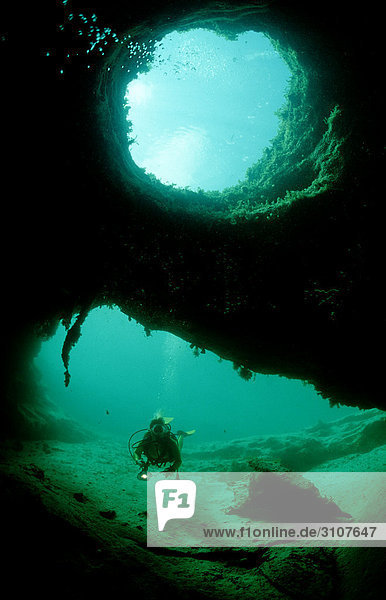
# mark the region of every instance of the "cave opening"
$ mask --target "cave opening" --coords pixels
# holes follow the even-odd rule
[[[135,163],[164,184],[193,190],[218,191],[237,185],[245,178],[247,170],[258,161],[277,133],[280,121],[278,110],[285,102],[292,71],[265,34],[251,30],[230,37],[202,28],[195,28],[180,32],[175,31],[165,36],[155,44],[152,61],[128,83],[125,94],[130,152]],[[137,52],[133,42],[132,47],[128,46],[130,54]]]
[[[124,315],[118,308],[101,307],[91,311],[82,326],[82,337],[72,350],[70,363],[71,381],[68,387],[64,387],[61,351],[66,334],[64,326],[60,324],[55,335],[43,343],[34,364],[41,373],[41,382],[49,399],[63,416],[98,434],[109,435],[126,440],[131,433],[148,426],[155,413],[174,418],[175,427],[182,429],[197,429],[189,444],[190,449],[209,442],[225,448],[235,439],[285,435],[303,431],[346,416],[359,414],[359,408],[331,405],[318,394],[313,386],[299,380],[273,375],[254,373],[228,360],[222,360],[213,352],[193,345],[166,331],[145,331],[142,325]]]
[[[219,12],[206,21],[193,13],[166,26],[144,27],[127,31],[106,57],[98,84],[97,115],[104,141],[104,158],[125,193],[137,190],[146,209],[155,206],[171,215],[189,214],[200,220],[215,220],[237,223],[247,220],[271,219],[272,213],[279,216],[291,204],[310,197],[314,198],[335,185],[343,175],[344,131],[342,127],[342,110],[335,97],[330,97],[327,75],[322,64],[310,68],[309,62],[313,55],[312,44],[298,46],[298,41],[260,18],[249,14],[234,22]]]

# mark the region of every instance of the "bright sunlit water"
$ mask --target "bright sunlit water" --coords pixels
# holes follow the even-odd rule
[[[291,74],[290,69],[264,34],[248,30],[231,41],[208,30],[198,29],[182,33],[174,32],[166,36],[156,46],[151,71],[141,74],[129,83],[125,97],[128,119],[132,124],[130,152],[136,164],[155,176],[163,183],[192,189],[219,190],[232,186],[245,178],[247,168],[255,164],[277,133],[279,118],[275,113],[283,105]]]
[[[330,408],[328,401],[321,398],[311,385],[277,376],[257,374],[254,380],[246,381],[239,376],[228,361],[220,362],[217,356],[208,351],[196,357],[188,343],[169,333],[157,331],[147,338],[143,327],[134,321],[129,321],[118,309],[103,308],[92,310],[84,324],[81,337],[70,356],[71,383],[67,389],[64,385],[64,369],[61,359],[61,349],[65,336],[64,326],[60,325],[55,335],[43,345],[35,363],[42,374],[42,383],[46,386],[48,398],[67,416],[90,428],[106,433],[127,437],[136,430],[147,427],[155,412],[160,410],[164,416],[174,417],[173,430],[196,428],[196,433],[189,441],[189,445],[214,440],[228,441],[240,437],[262,434],[275,434],[301,430],[322,421],[329,421],[360,412],[358,408],[340,407]]]

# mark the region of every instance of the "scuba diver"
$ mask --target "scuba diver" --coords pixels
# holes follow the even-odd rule
[[[176,434],[172,433],[170,423],[174,418],[161,417],[157,417],[152,419],[146,432],[141,441],[130,444],[131,439],[135,434],[132,435],[129,441],[129,451],[134,461],[142,468],[137,477],[139,479],[147,480],[147,471],[151,464],[160,468],[164,466],[168,463],[171,463],[169,467],[162,470],[170,472],[177,472],[182,463],[181,452],[184,437],[191,435],[196,431],[193,430],[186,432],[179,430]],[[143,454],[146,458],[146,460],[141,459]]]

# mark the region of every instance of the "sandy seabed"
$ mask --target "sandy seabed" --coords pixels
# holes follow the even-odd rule
[[[158,598],[168,591],[176,598],[231,598],[240,597],[257,599],[310,598],[376,598],[377,580],[385,566],[384,548],[155,548],[146,548],[146,483],[136,479],[138,469],[129,456],[125,440],[99,436],[86,442],[72,443],[56,440],[16,442],[3,447],[1,465],[4,495],[3,517],[14,529],[8,540],[10,569],[28,573],[30,587],[35,583],[43,596],[50,597],[49,572],[60,584],[52,597],[94,598],[96,593],[139,593],[149,598]],[[312,466],[313,471],[386,471],[386,446],[382,442],[384,416],[378,411],[370,411],[363,416],[339,420],[326,434],[326,424],[303,433],[272,437],[249,438],[209,444],[185,444],[183,470],[188,472],[212,470],[252,470],[248,461],[257,456],[268,462],[274,446],[276,470],[288,448],[310,447],[310,440],[323,439],[324,449],[330,448],[330,460]],[[326,452],[317,445],[315,452],[325,458]],[[372,433],[373,444],[369,443],[366,431]]]

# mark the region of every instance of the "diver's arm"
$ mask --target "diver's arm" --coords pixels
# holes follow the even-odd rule
[[[142,441],[135,449],[133,453],[133,456],[136,463],[140,463],[143,462],[141,457],[142,457],[143,450],[143,446]]]
[[[178,460],[180,461],[175,461],[171,466],[166,469],[166,471],[175,472],[177,472],[182,463],[182,460]]]
[[[138,463],[143,464],[147,461],[143,458],[142,459],[142,454],[145,453],[145,458],[147,458],[146,453],[146,451],[149,447],[149,441],[151,440],[151,436],[149,432],[146,432],[142,439],[135,449],[134,450],[133,454],[134,460]]]
[[[180,451],[176,443],[173,443],[173,462],[170,467],[167,468],[166,471],[175,472],[177,472],[182,463],[182,460]]]

